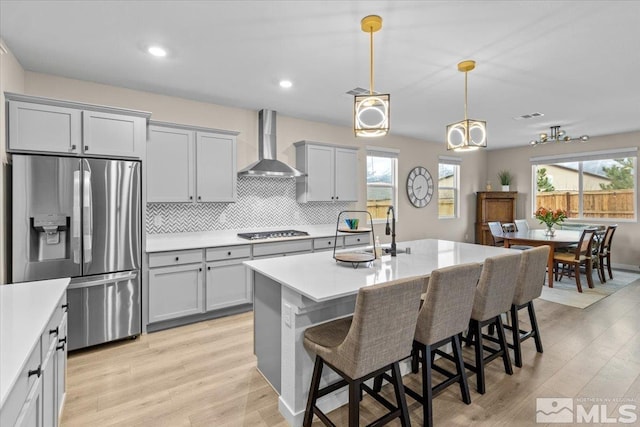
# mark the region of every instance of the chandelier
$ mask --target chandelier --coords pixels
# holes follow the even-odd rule
[[[542,144],[552,143],[557,142],[562,142],[579,141],[583,142],[588,141],[589,137],[588,135],[583,135],[579,137],[575,138],[568,136],[564,130],[560,130],[560,126],[550,126],[550,134],[542,133],[539,135],[539,139],[530,141],[530,145],[534,146]]]
[[[356,137],[377,137],[386,135],[389,130],[389,118],[390,98],[390,94],[378,94],[374,92],[374,72],[373,63],[374,59],[373,42],[373,33],[379,31],[382,27],[382,17],[375,15],[371,15],[364,17],[361,21],[361,30],[370,34],[370,83],[369,94],[361,95],[355,95],[354,100],[354,132]]]
[[[458,70],[465,73],[464,110],[464,120],[459,122],[447,125],[446,130],[447,150],[461,151],[474,150],[487,146],[486,136],[486,121],[468,119],[467,110],[467,74],[475,68],[475,61],[471,60],[468,60],[458,63]]]

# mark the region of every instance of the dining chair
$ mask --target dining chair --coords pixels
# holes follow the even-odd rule
[[[534,338],[536,349],[538,353],[543,353],[543,348],[534,308],[533,301],[541,295],[543,286],[545,281],[546,268],[550,250],[549,246],[544,245],[523,251],[522,254],[518,273],[516,279],[515,291],[510,311],[511,325],[505,325],[505,329],[510,329],[512,333],[513,344],[508,345],[514,350],[514,364],[518,367],[522,367],[522,356],[521,343],[527,339]],[[531,331],[520,330],[519,311],[526,308],[529,316]]]
[[[596,230],[592,228],[583,229],[578,245],[573,252],[559,253],[557,251],[554,255],[554,261],[555,279],[560,280],[566,273],[569,277],[571,273],[570,267],[573,267],[573,273],[575,277],[578,292],[582,293],[582,289],[580,275],[580,266],[584,265],[586,269],[586,275],[589,288],[593,288],[592,271],[592,252],[593,242]],[[560,271],[560,264],[562,264],[562,271]]]
[[[503,246],[504,239],[501,237],[503,232],[502,226],[500,222],[494,221],[496,222],[488,222],[487,224],[490,230],[492,237],[494,246]]]
[[[609,225],[606,230],[604,237],[601,243],[597,254],[598,260],[598,274],[601,282],[606,282],[605,271],[604,272],[605,262],[609,274],[609,278],[613,279],[612,271],[611,266],[611,251],[612,239],[615,232],[617,228],[617,225]]]
[[[503,223],[501,225],[503,232],[507,233],[512,232],[516,232],[517,230],[515,223]]]
[[[419,311],[420,297],[424,279],[415,277],[372,286],[360,288],[357,297],[353,316],[342,318],[305,329],[303,343],[305,348],[316,355],[303,424],[306,427],[310,427],[315,414],[326,425],[333,425],[325,413],[316,406],[317,399],[343,387],[348,385],[349,401],[349,427],[359,426],[359,406],[363,390],[368,393],[387,408],[390,412],[375,421],[377,426],[399,417],[403,426],[409,426],[410,422],[402,379],[398,362],[410,355]],[[395,405],[365,384],[366,380],[380,375],[389,370],[392,370],[391,381],[394,386],[396,403]],[[343,378],[323,388],[319,388],[324,364]]]
[[[517,231],[529,231],[529,228],[527,220],[523,219],[515,219],[514,222],[517,229]]]
[[[488,223],[491,230],[494,241],[495,246],[504,246],[504,240],[501,236],[503,232],[508,233],[516,232],[517,231],[516,227],[514,223],[506,223],[502,224],[499,222],[491,222],[493,223]],[[520,245],[511,245],[510,248],[514,249],[523,250],[530,249],[532,246]]]
[[[419,355],[418,359],[422,368],[422,394],[406,386],[404,391],[423,405],[423,426],[433,426],[433,398],[450,385],[459,383],[462,399],[468,405],[471,401],[460,343],[459,335],[467,328],[473,306],[476,288],[483,266],[477,263],[470,263],[433,270],[431,274],[426,295],[418,316],[413,345],[413,354]],[[456,372],[452,372],[434,363],[435,353],[455,363]],[[433,387],[432,383],[432,370],[444,375],[446,379]],[[451,343],[453,356],[438,349]]]
[[[508,348],[501,316],[510,310],[515,290],[514,279],[517,275],[520,267],[521,253],[516,253],[490,257],[485,259],[479,281],[476,289],[466,342],[467,345],[475,345],[475,365],[464,363],[467,368],[476,373],[477,381],[477,391],[482,394],[486,393],[484,365],[498,357],[502,357],[505,371],[509,375],[513,374]],[[494,325],[497,331],[498,337],[496,341],[499,345],[498,349],[486,346],[483,339],[490,337],[482,333],[482,328],[488,325]],[[485,358],[485,352],[490,353]]]

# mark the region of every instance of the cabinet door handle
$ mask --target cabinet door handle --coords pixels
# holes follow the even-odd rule
[[[202,268],[199,268],[200,273],[202,270]]]
[[[197,199],[200,200],[203,198],[200,196],[199,195]]]
[[[332,244],[331,241],[328,241],[328,245],[331,245]]]
[[[193,200],[193,196],[189,196],[189,200]]]
[[[29,370],[28,373],[28,377],[30,377],[34,375],[37,375],[37,377],[40,377],[42,372],[41,369],[41,365],[40,365],[34,370]]]
[[[59,328],[57,327],[54,329],[49,330],[49,335],[51,335],[55,334],[57,336],[59,332]]]
[[[64,338],[59,340],[59,345],[55,347],[57,351],[63,350],[64,351],[66,343],[66,337]]]
[[[85,151],[88,151],[89,150],[89,146],[87,145],[85,145],[84,148]]]
[[[231,251],[230,251],[226,254],[229,256],[231,256]]]
[[[64,304],[63,305],[62,303],[61,308],[64,309],[65,312],[69,312],[68,311],[69,304],[67,303]]]
[[[340,197],[336,196],[335,199],[338,200],[339,198]]]
[[[331,199],[334,200],[334,196],[332,196]]]
[[[211,270],[211,267],[209,266],[208,265],[207,270]]]
[[[179,261],[179,257],[175,257],[175,261],[178,262]]]
[[[75,151],[76,149],[76,145],[74,144],[72,144],[70,149],[68,150],[71,151]]]

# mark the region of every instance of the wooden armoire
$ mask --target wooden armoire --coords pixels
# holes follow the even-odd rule
[[[475,241],[477,244],[490,245],[494,244],[487,222],[498,221],[502,223],[513,223],[516,215],[516,207],[517,191],[511,191],[507,192],[499,191],[486,191],[482,192],[477,192],[476,216],[475,231]]]

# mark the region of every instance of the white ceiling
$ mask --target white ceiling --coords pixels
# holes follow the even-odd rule
[[[248,109],[270,108],[289,116],[351,127],[353,98],[344,92],[357,87],[369,88],[369,36],[360,29],[360,19],[374,13],[383,17],[383,29],[375,35],[375,91],[391,94],[391,133],[442,143],[446,124],[463,119],[464,75],[456,70],[459,60],[476,59],[477,69],[469,74],[469,117],[488,121],[488,143],[490,148],[521,146],[553,125],[561,125],[569,135],[602,135],[640,130],[640,1],[127,1],[0,1],[0,35],[26,70],[63,76]],[[170,50],[167,58],[157,59],[144,52],[150,43],[158,43]],[[516,121],[512,117],[535,112],[545,113],[543,117]],[[293,81],[294,87],[284,91],[277,84],[282,77]]]

